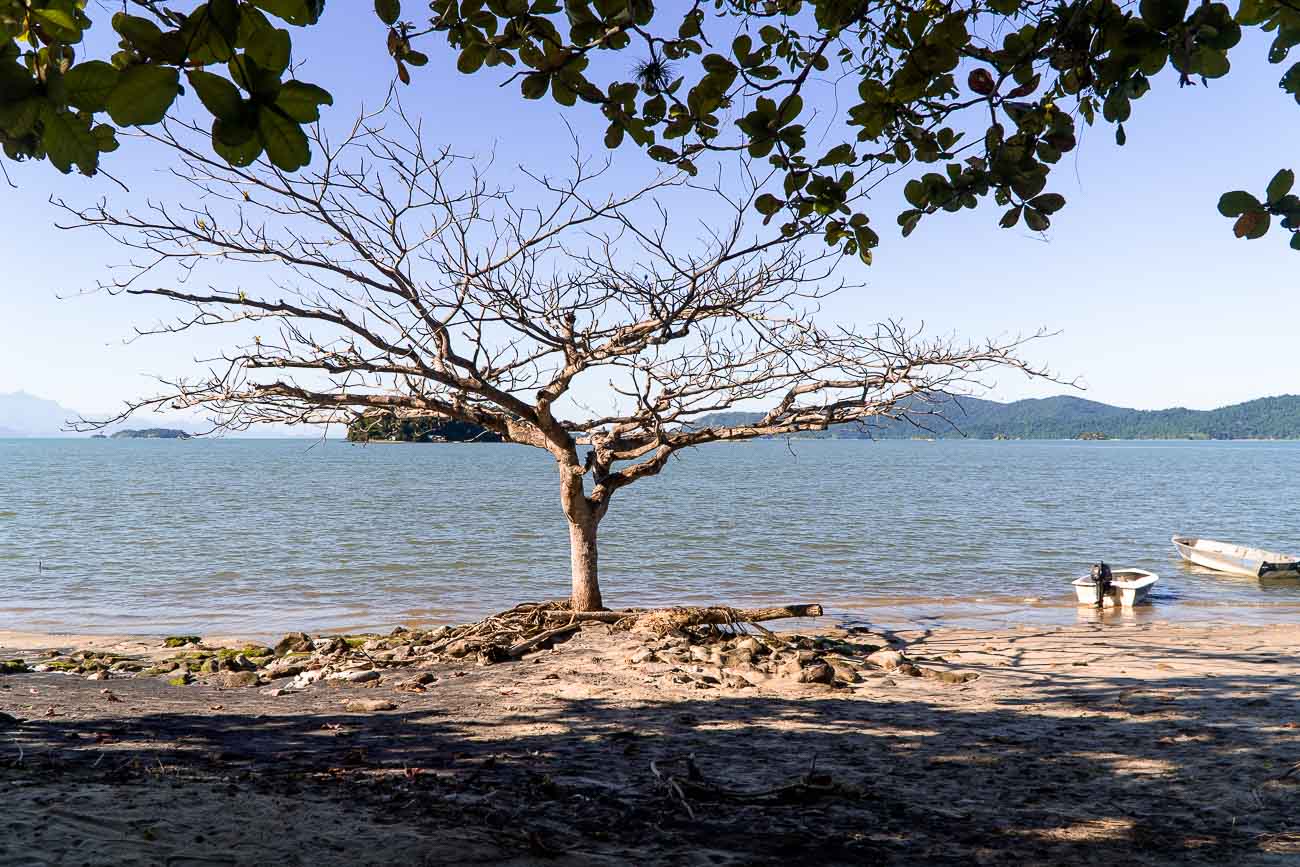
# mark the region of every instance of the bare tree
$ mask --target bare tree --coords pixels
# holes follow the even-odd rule
[[[242,428],[257,422],[310,423],[349,421],[361,412],[390,411],[401,417],[438,415],[482,426],[513,442],[547,450],[557,462],[561,505],[570,530],[573,608],[599,610],[597,529],[618,490],[660,472],[674,453],[689,446],[811,431],[887,417],[916,419],[935,411],[931,403],[995,366],[1038,374],[1015,355],[1022,339],[971,345],[927,338],[890,321],[864,332],[814,323],[820,299],[844,287],[831,279],[836,257],[818,243],[812,255],[777,229],[758,235],[745,222],[764,179],[747,175],[741,195],[679,176],[660,177],[625,195],[600,194],[608,164],[593,166],[577,156],[565,181],[521,172],[533,195],[490,186],[471,159],[425,147],[420,131],[400,113],[363,117],[338,144],[317,131],[322,160],[314,171],[291,176],[263,163],[240,169],[208,157],[180,128],[149,135],[180,154],[178,176],[193,187],[198,205],[150,204],[140,210],[64,206],[75,218],[63,228],[97,227],[138,253],[126,276],[102,287],[110,292],[167,298],[186,308],[180,317],[139,333],[170,333],[242,323],[275,325],[211,362],[203,379],[166,382],[166,393],[128,404],[121,417],[143,407],[208,407],[223,428]],[[685,242],[664,201],[670,194],[693,207],[706,200],[714,219]],[[200,288],[214,263],[237,263],[235,278],[251,267],[254,282]],[[701,424],[706,414],[754,406],[771,407],[753,424]]]

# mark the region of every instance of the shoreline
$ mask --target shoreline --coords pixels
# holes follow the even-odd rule
[[[1076,604],[1072,597],[1027,597],[1012,595],[985,594],[977,596],[896,596],[870,597],[825,604],[826,616],[790,622],[783,630],[831,630],[849,626],[879,627],[894,630],[925,627],[998,630],[1026,625],[1053,627],[1098,623],[1106,626],[1142,623],[1217,626],[1261,626],[1300,622],[1300,600],[1259,601],[1161,600],[1127,609],[1110,608],[1099,614],[1092,607]],[[138,626],[65,624],[21,628],[13,624],[22,618],[6,615],[0,606],[0,646],[5,646],[6,637],[33,640],[63,636],[97,641],[159,638],[179,634],[211,634],[214,640],[267,642],[289,631],[309,631],[315,634],[387,633],[397,627],[425,629],[464,622],[464,617],[410,617],[385,620],[363,615],[320,625],[309,618],[296,619],[290,614],[275,617],[276,626],[265,628],[232,629],[228,626],[212,628],[198,618],[158,628]],[[773,604],[777,600],[758,598],[741,600],[744,605]],[[690,600],[691,605],[715,604],[707,600]]]
[[[775,677],[743,685],[673,656],[674,638],[654,639],[596,624],[516,660],[481,666],[470,657],[429,659],[351,679],[320,679],[299,689],[225,688],[212,681],[172,687],[160,677],[94,679],[55,672],[0,675],[0,778],[6,785],[6,835],[0,837],[0,863],[28,863],[38,850],[55,863],[169,863],[199,856],[206,863],[443,863],[717,865],[785,864],[813,850],[821,863],[941,864],[1038,863],[1106,865],[1223,864],[1282,866],[1300,854],[1292,811],[1300,786],[1295,712],[1300,671],[1300,624],[1224,627],[1138,622],[985,630],[956,628],[827,632],[827,641],[885,647],[943,678],[880,663],[841,685]]]

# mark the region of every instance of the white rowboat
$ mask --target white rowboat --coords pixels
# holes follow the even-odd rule
[[[1103,607],[1131,607],[1144,601],[1148,595],[1152,586],[1158,581],[1159,575],[1142,569],[1113,569],[1110,588],[1103,600]],[[1072,581],[1080,605],[1094,605],[1096,600],[1096,589],[1092,577],[1085,576]]]
[[[1239,576],[1257,578],[1289,578],[1300,577],[1300,557],[1222,542],[1190,537],[1173,536],[1172,541],[1183,558],[1197,565],[1217,571]]]

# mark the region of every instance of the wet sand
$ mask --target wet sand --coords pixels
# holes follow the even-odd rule
[[[1027,597],[990,594],[978,596],[936,598],[923,596],[909,597],[872,598],[846,601],[832,612],[835,616],[828,624],[857,624],[890,629],[918,629],[952,627],[981,629],[991,631],[1010,629],[1025,624],[1048,628],[1062,626],[1096,624],[1119,626],[1139,624],[1159,626],[1169,624],[1230,627],[1238,625],[1259,626],[1300,622],[1300,604],[1262,598],[1254,603],[1181,600],[1099,612],[1088,606],[1079,606],[1073,596],[1049,595]]]
[[[745,690],[675,682],[671,665],[630,664],[638,639],[604,627],[586,628],[566,643],[516,662],[480,667],[464,660],[438,663],[421,692],[398,688],[399,678],[364,685],[321,683],[278,697],[258,688],[174,687],[157,678],[93,680],[53,672],[0,675],[0,863],[7,864],[673,864],[1293,864],[1300,855],[1300,666],[1298,625],[1216,627],[1136,622],[988,630],[942,627],[879,635],[923,665],[979,674],[964,684],[884,672],[845,689],[775,680]],[[1,634],[0,658],[97,641],[122,653],[167,653],[149,640]],[[358,698],[393,708],[351,713]]]

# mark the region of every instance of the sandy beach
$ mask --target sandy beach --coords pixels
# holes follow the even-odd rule
[[[988,631],[948,629],[846,638],[885,643],[925,669],[961,673],[961,682],[880,670],[842,688],[779,679],[740,688],[683,676],[681,664],[630,662],[645,642],[605,625],[588,625],[566,641],[517,661],[479,667],[469,659],[423,664],[361,683],[323,680],[299,691],[168,684],[158,676],[99,680],[53,672],[0,675],[0,781],[4,788],[0,862],[8,865],[99,864],[675,864],[882,863],[1291,864],[1300,855],[1298,702],[1300,626],[1208,627],[1141,623]],[[42,659],[41,648],[110,647],[121,653],[166,655],[156,640],[4,634],[0,658]]]

